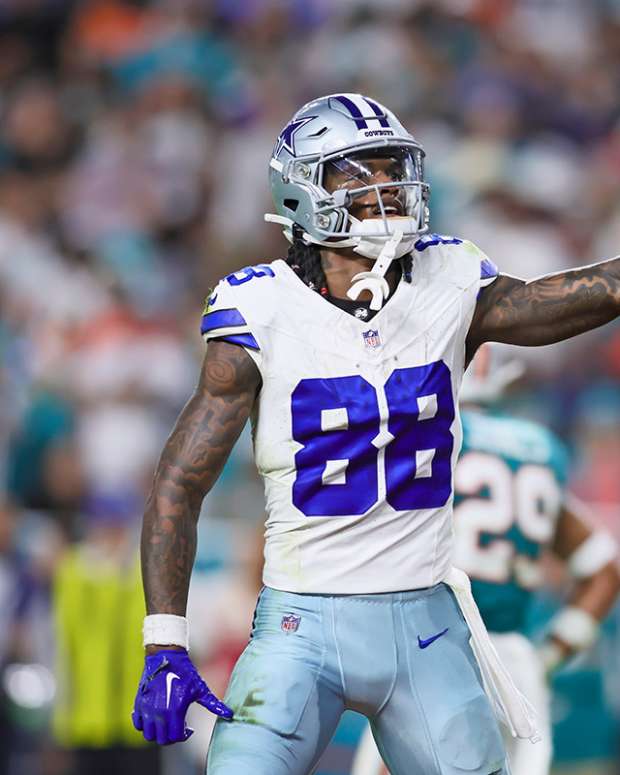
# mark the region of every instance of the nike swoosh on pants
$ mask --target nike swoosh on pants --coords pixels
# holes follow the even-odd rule
[[[447,632],[449,628],[445,628],[444,630],[426,639],[421,639],[418,634],[418,644],[420,649],[425,649],[435,641],[442,636]]]

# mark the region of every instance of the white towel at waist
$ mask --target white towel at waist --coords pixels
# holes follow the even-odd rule
[[[491,641],[472,594],[470,581],[466,573],[452,566],[444,581],[453,591],[471,633],[471,646],[481,671],[485,690],[491,702],[498,720],[506,725],[514,737],[529,739],[533,742],[540,740],[535,721],[535,711],[521,692],[517,689]]]

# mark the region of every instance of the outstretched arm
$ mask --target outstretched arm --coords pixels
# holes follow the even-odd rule
[[[600,621],[604,618],[614,603],[620,591],[620,569],[618,565],[618,549],[612,537],[604,531],[596,531],[588,521],[585,507],[571,496],[561,510],[552,547],[553,553],[564,562],[577,582],[568,605],[578,606]]]
[[[482,290],[468,334],[467,345],[468,356],[472,357],[479,345],[486,341],[492,341],[529,346],[545,345],[569,338],[607,323],[620,314],[620,257],[603,262],[542,277],[528,282],[501,274],[496,281]]]
[[[161,455],[144,515],[141,544],[142,570],[147,613],[185,615],[190,578],[196,551],[197,521],[202,501],[215,482],[252,409],[260,383],[260,374],[250,356],[239,346],[224,342],[214,341],[209,343],[197,388],[182,411]]]
[[[566,569],[575,582],[572,592],[564,607],[552,621],[547,641],[541,646],[541,654],[548,670],[552,670],[568,657],[590,646],[596,637],[599,625],[615,602],[620,590],[620,574],[617,562],[618,548],[613,538],[604,531],[596,530],[589,524],[585,508],[573,497],[569,497],[560,512],[551,549],[556,556],[565,563]]]

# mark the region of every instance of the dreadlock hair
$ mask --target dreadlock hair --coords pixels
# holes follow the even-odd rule
[[[408,283],[412,283],[413,260],[413,256],[410,252],[401,258],[401,267],[404,280]]]
[[[311,290],[315,290],[323,296],[328,295],[327,281],[322,266],[320,251],[316,245],[305,243],[302,236],[303,230],[295,223],[293,229],[293,242],[288,250],[286,262],[298,276]],[[401,269],[404,280],[408,283],[412,283],[413,256],[409,253],[401,258]]]
[[[327,281],[322,266],[320,252],[315,245],[305,243],[302,236],[302,229],[295,223],[293,229],[293,242],[288,250],[287,263],[307,286],[325,296],[328,292]]]

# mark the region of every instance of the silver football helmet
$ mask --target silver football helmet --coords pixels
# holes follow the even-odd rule
[[[305,242],[333,248],[352,248],[361,255],[388,262],[411,251],[416,240],[428,227],[429,186],[424,180],[424,152],[421,146],[390,111],[375,101],[359,94],[336,94],[315,99],[301,108],[284,128],[277,139],[270,163],[270,184],[277,214],[266,214],[266,220],[280,224],[287,239],[292,242],[295,224]],[[369,217],[354,217],[348,208],[361,200]]]

